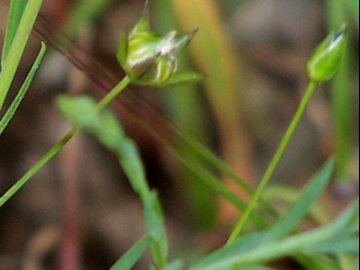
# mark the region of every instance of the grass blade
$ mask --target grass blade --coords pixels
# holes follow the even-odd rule
[[[310,253],[300,253],[302,252],[298,253],[293,256],[299,264],[301,264],[305,269],[318,270],[339,270],[339,266],[335,259],[328,256],[325,256],[321,254],[314,254],[314,255]]]
[[[352,202],[342,214],[338,217],[332,225],[334,228],[338,229],[342,229],[347,228],[352,231],[359,231],[359,198],[358,198]]]
[[[266,236],[266,232],[261,232],[259,233],[255,233],[241,238],[235,242],[230,246],[226,246],[214,252],[197,262],[194,269],[200,268],[203,266],[210,265],[217,262],[225,257],[234,257],[249,250],[254,248],[260,244],[265,238]]]
[[[359,238],[358,234],[352,233],[347,233],[349,234],[342,235],[338,235],[318,245],[315,245],[307,249],[305,249],[305,252],[312,254],[318,253],[329,254],[340,253],[344,254],[345,253],[349,254],[350,253],[354,255],[358,254],[359,252]]]
[[[22,16],[27,3],[27,1],[25,0],[11,0],[9,9],[8,22],[4,39],[3,49],[2,54],[1,63],[1,67],[4,68],[7,56],[14,39],[17,30]]]
[[[338,71],[334,79],[331,83],[331,98],[334,123],[335,139],[337,166],[337,176],[338,180],[343,180],[348,178],[349,166],[351,159],[355,131],[353,127],[355,122],[354,115],[355,106],[354,95],[355,90],[352,81],[355,75],[353,71],[356,65],[354,61],[356,54],[352,45],[356,42],[347,42],[345,52]],[[327,7],[327,17],[329,29],[338,28],[341,24],[346,24],[350,25],[352,23],[347,8],[346,1],[328,0],[326,5]]]
[[[277,223],[271,228],[267,237],[267,241],[279,239],[285,236],[297,227],[301,220],[306,216],[309,211],[310,207],[320,195],[330,181],[334,170],[335,163],[336,162],[332,159],[325,164],[325,165],[310,181],[310,182],[301,193],[301,197],[291,206],[287,213],[283,215]]]
[[[338,232],[328,227],[300,234],[283,240],[267,243],[246,251],[235,256],[233,254],[210,264],[198,267],[191,268],[191,270],[211,270],[234,269],[240,269],[240,267],[256,264],[261,264],[286,256],[290,255],[303,250],[313,245],[326,240]]]
[[[161,207],[156,192],[152,191],[144,203],[145,209],[145,221],[148,232],[152,242],[151,247],[152,245],[153,256],[156,264],[159,269],[163,269],[166,265],[168,253],[168,243],[164,225],[164,219]]]
[[[41,49],[31,69],[24,82],[14,100],[0,122],[0,136],[14,115],[19,106],[23,99],[38,69],[41,62],[46,51],[46,46],[43,42],[41,45]]]
[[[273,260],[287,256],[295,256],[308,262],[307,258],[303,256],[307,250],[313,248],[316,250],[325,249],[326,244],[330,244],[327,252],[338,252],[347,250],[351,252],[356,251],[356,247],[354,247],[354,239],[358,241],[358,227],[354,226],[358,224],[359,214],[359,200],[357,199],[330,225],[311,231],[298,234],[285,239],[268,242],[258,245],[264,236],[254,234],[251,236],[241,238],[232,244],[225,247],[208,256],[190,269],[193,270],[211,270],[234,269],[239,269],[243,267],[255,264],[260,264],[269,262]],[[335,243],[339,237],[343,237],[345,246],[344,247],[336,245]],[[351,241],[348,237],[349,233],[354,236]],[[332,265],[331,261],[328,265]],[[316,268],[321,270],[321,267]]]
[[[140,240],[130,249],[109,269],[112,270],[131,270],[136,263],[150,246],[150,241],[149,237],[146,236]]]
[[[10,87],[15,75],[28,40],[30,36],[32,29],[42,4],[42,0],[34,0],[28,2],[25,9],[20,21],[15,35],[13,39],[12,45],[9,49],[6,59],[11,59],[11,61],[4,61],[4,66],[0,73],[0,111],[2,108],[5,100]]]

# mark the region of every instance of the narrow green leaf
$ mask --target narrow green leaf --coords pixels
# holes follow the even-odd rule
[[[164,218],[156,192],[151,192],[146,179],[144,167],[138,150],[135,142],[125,136],[119,123],[113,114],[109,111],[98,112],[98,105],[89,97],[72,98],[67,96],[63,96],[57,99],[57,105],[66,117],[75,123],[79,127],[94,134],[106,147],[113,151],[118,155],[119,161],[133,188],[139,195],[144,205],[145,221],[151,243],[151,247],[155,263],[159,269],[163,269],[166,265],[168,252],[168,245],[164,222]]]
[[[123,168],[134,190],[140,195],[140,196],[144,203],[149,195],[149,188],[146,180],[144,167],[141,161],[140,155],[136,145],[132,140],[125,138],[118,146],[118,154],[122,168]]]
[[[330,181],[334,170],[335,163],[334,159],[329,160],[321,170],[311,179],[309,183],[301,193],[300,197],[289,209],[270,230],[265,241],[269,241],[279,239],[285,236],[289,233],[296,228],[303,218],[308,214],[310,206],[314,203],[326,187]]]
[[[46,51],[46,45],[42,42],[40,51],[31,69],[24,82],[15,98],[7,111],[3,117],[0,122],[0,136],[14,115],[19,106],[23,99],[38,69],[41,62]]]
[[[321,254],[315,254],[299,252],[300,253],[297,253],[293,256],[299,264],[301,264],[305,269],[318,270],[339,270],[339,266],[334,257],[325,256]]]
[[[166,265],[168,253],[168,243],[165,229],[164,224],[164,219],[161,207],[158,198],[157,193],[153,190],[144,202],[145,212],[145,221],[148,232],[151,240],[152,240],[152,245],[151,243],[153,255],[156,264],[159,269],[163,269]]]
[[[31,0],[33,1],[28,1],[18,26],[16,33],[13,38],[11,45],[8,50],[7,55],[4,62],[5,67],[1,70],[0,75],[0,111],[2,108],[5,100],[17,70],[25,48],[28,40],[30,36],[32,29],[42,4],[42,0]],[[6,60],[10,59],[11,61]]]
[[[155,191],[152,191],[144,203],[145,207],[145,219],[147,227],[149,232],[149,236],[153,239],[157,241],[162,241],[164,238],[163,218],[163,214],[159,202],[157,194]]]
[[[149,247],[150,245],[150,241],[149,237],[146,236],[140,240],[130,249],[109,269],[112,270],[129,270],[133,269],[134,266]]]
[[[60,96],[57,100],[57,105],[65,117],[81,128],[92,133],[108,148],[116,153],[123,168],[134,190],[140,195],[143,201],[148,196],[149,190],[145,176],[145,172],[136,144],[130,139],[126,138],[119,123],[110,111],[105,110],[99,114],[98,112],[96,102],[88,96],[78,97]]]
[[[356,120],[353,113],[356,106],[353,94],[356,90],[354,85],[352,84],[352,80],[355,76],[356,54],[354,46],[356,42],[352,39],[352,35],[349,35],[349,39],[346,43],[343,59],[339,65],[339,70],[334,79],[330,84],[331,95],[331,99],[334,139],[336,153],[337,167],[337,177],[339,181],[343,181],[348,178],[350,162],[354,145],[355,133],[354,124]],[[334,29],[345,23],[349,25],[353,24],[350,12],[359,12],[358,8],[353,4],[349,6],[350,1],[327,0],[325,5],[328,24],[328,29]],[[357,2],[357,6],[359,6],[359,0],[354,0]]]
[[[283,257],[295,254],[318,243],[324,241],[337,234],[338,232],[332,228],[328,227],[323,228],[308,232],[303,233],[281,240],[272,242],[268,242],[240,253],[234,256],[231,248],[233,244],[229,245],[229,254],[222,258],[218,258],[216,262],[191,268],[191,270],[212,270],[235,269],[240,269],[240,267],[256,264],[262,264]]]
[[[11,0],[9,9],[8,22],[5,35],[3,48],[1,62],[1,67],[4,68],[7,56],[10,48],[12,44],[22,16],[26,6],[27,2],[27,0]]]
[[[266,232],[262,232],[258,233],[255,233],[248,236],[243,237],[235,241],[232,245],[226,246],[208,255],[202,259],[194,265],[194,269],[201,269],[202,266],[210,265],[226,257],[234,257],[246,251],[254,248],[260,244],[264,240],[266,236]]]
[[[117,151],[118,147],[124,139],[124,135],[121,127],[117,120],[110,112],[106,110],[99,114],[98,113],[97,105],[95,101],[89,97],[85,96],[77,97],[61,96],[56,99],[56,103],[63,115],[77,126],[82,128],[96,135],[104,145],[113,151]]]
[[[304,250],[306,252],[311,254],[320,253],[327,254],[342,253],[342,254],[346,253],[350,253],[355,255],[359,253],[359,235],[354,233],[347,233],[349,234],[345,234],[337,235],[334,237],[317,245],[312,246]]]
[[[76,125],[81,127],[84,126],[92,131],[97,128],[98,128],[101,122],[99,117],[96,112],[96,102],[91,98],[86,96],[74,97],[63,95],[56,98],[56,104],[61,112],[65,117]]]
[[[342,213],[335,221],[331,226],[338,230],[344,230],[346,229],[356,231],[354,230],[359,230],[358,224],[359,226],[359,197],[353,201],[347,208],[346,210],[342,212]]]
[[[241,238],[235,242],[209,256],[202,261],[191,268],[191,270],[211,270],[234,269],[255,264],[261,264],[269,262],[273,260],[287,256],[300,256],[299,259],[304,259],[303,252],[312,248],[316,249],[321,247],[324,248],[327,242],[329,245],[329,251],[337,250],[335,248],[342,249],[335,245],[336,239],[340,237],[344,237],[344,244],[346,244],[343,248],[351,251],[355,249],[353,240],[346,240],[350,231],[357,241],[358,227],[354,233],[351,230],[357,222],[358,217],[359,201],[357,199],[339,216],[333,224],[317,229],[292,236],[282,240],[276,240],[258,245],[259,238],[253,247],[249,246],[246,250],[240,252],[238,245],[239,243],[249,241],[246,237]],[[245,243],[239,247],[244,248]],[[256,235],[252,235],[254,241]],[[211,260],[208,259],[210,256]],[[322,269],[318,267],[317,269]]]

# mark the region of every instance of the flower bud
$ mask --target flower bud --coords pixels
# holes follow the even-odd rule
[[[340,30],[329,35],[315,50],[312,56],[309,60],[307,65],[307,69],[308,75],[311,80],[315,82],[320,83],[327,81],[333,78],[338,70],[345,47],[346,41],[346,28],[342,27]]]
[[[149,18],[147,4],[143,15],[135,27],[128,33],[123,33],[120,38],[117,56],[120,64],[132,82],[137,84],[163,87],[170,84],[194,81],[200,80],[203,77],[193,72],[177,72],[178,60],[176,55],[177,51],[183,48],[189,43],[196,31],[183,35],[178,35],[176,31],[171,31],[163,37],[151,31],[149,24]]]

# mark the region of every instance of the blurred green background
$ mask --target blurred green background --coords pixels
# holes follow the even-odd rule
[[[333,82],[320,86],[265,195],[270,200],[287,200],[290,193],[280,192],[284,187],[296,191],[334,152],[337,160],[337,172],[332,187],[320,203],[328,205],[324,220],[330,220],[358,191],[358,118],[359,98],[358,85],[359,2],[355,0],[329,0],[325,1],[303,0],[152,0],[150,4],[153,27],[161,34],[173,29],[185,32],[200,29],[182,57],[179,69],[193,68],[206,76],[204,82],[197,85],[183,85],[161,90],[131,86],[125,99],[137,114],[134,121],[132,111],[125,109],[119,102],[112,108],[123,122],[130,136],[136,140],[141,150],[151,185],[158,189],[168,220],[168,228],[172,244],[176,243],[174,254],[188,254],[190,258],[221,243],[238,213],[231,205],[217,198],[196,175],[173,156],[166,145],[156,140],[157,135],[176,146],[176,151],[189,161],[222,180],[244,201],[249,195],[219,173],[219,168],[201,158],[178,134],[194,139],[218,155],[247,183],[254,186],[261,177],[296,109],[308,81],[305,69],[306,62],[313,48],[331,31],[344,23],[348,25],[349,36],[348,49],[339,73]],[[35,269],[45,261],[49,270],[61,260],[61,249],[67,246],[60,239],[72,223],[76,227],[71,245],[78,249],[84,269],[106,269],[142,233],[141,207],[125,180],[114,156],[106,151],[91,136],[83,135],[61,155],[44,169],[10,202],[8,207],[0,209],[0,270],[15,269]],[[143,1],[83,0],[45,0],[39,28],[61,52],[53,50],[48,53],[39,75],[22,106],[0,142],[0,192],[4,191],[29,168],[40,155],[60,137],[68,127],[53,105],[53,99],[60,91],[76,94],[87,92],[98,98],[104,94],[89,76],[93,75],[95,80],[106,81],[108,77],[122,78],[123,73],[116,61],[117,44],[120,33],[130,29],[140,16],[143,8]],[[14,87],[19,85],[38,48],[39,35],[34,34]],[[64,180],[69,165],[71,177],[77,179],[73,190],[75,212],[68,216],[66,212],[69,195]],[[0,41],[4,34],[8,1],[0,1]],[[154,128],[155,136],[141,126],[141,120]],[[79,71],[67,58],[81,63],[85,69]],[[151,109],[138,100],[139,96],[151,105]],[[154,109],[161,113],[148,114]]]

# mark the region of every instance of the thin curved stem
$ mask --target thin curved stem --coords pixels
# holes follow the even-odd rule
[[[41,49],[30,71],[15,98],[1,120],[0,121],[0,137],[3,132],[7,126],[17,110],[24,97],[26,93],[29,88],[31,82],[35,75],[46,51],[46,46],[43,42],[41,45]]]
[[[130,78],[127,76],[125,76],[107,95],[97,104],[97,108],[99,112],[100,111],[107,107],[114,99],[117,96],[131,83]]]
[[[29,179],[33,176],[50,160],[58,153],[60,152],[60,151],[66,144],[68,142],[76,135],[79,130],[78,128],[73,128],[72,130],[67,133],[64,137],[49,150],[35,165],[22,177],[7,191],[1,196],[0,201],[0,207],[1,207],[12,197],[27,183]]]
[[[66,144],[80,131],[80,128],[74,127],[39,160],[26,174],[22,177],[7,191],[0,197],[0,207],[1,207],[22,188],[41,168],[57,154],[61,151]],[[130,82],[130,80],[127,76],[115,86],[98,104],[97,107],[98,111],[100,111],[107,107],[111,101],[127,87]]]
[[[283,155],[298,125],[312,96],[318,84],[314,82],[310,82],[305,94],[302,99],[298,109],[295,115],[274,156],[264,175],[251,199],[244,212],[240,219],[236,225],[228,240],[227,245],[231,244],[237,239],[245,225],[251,213],[255,207],[275,170]]]

